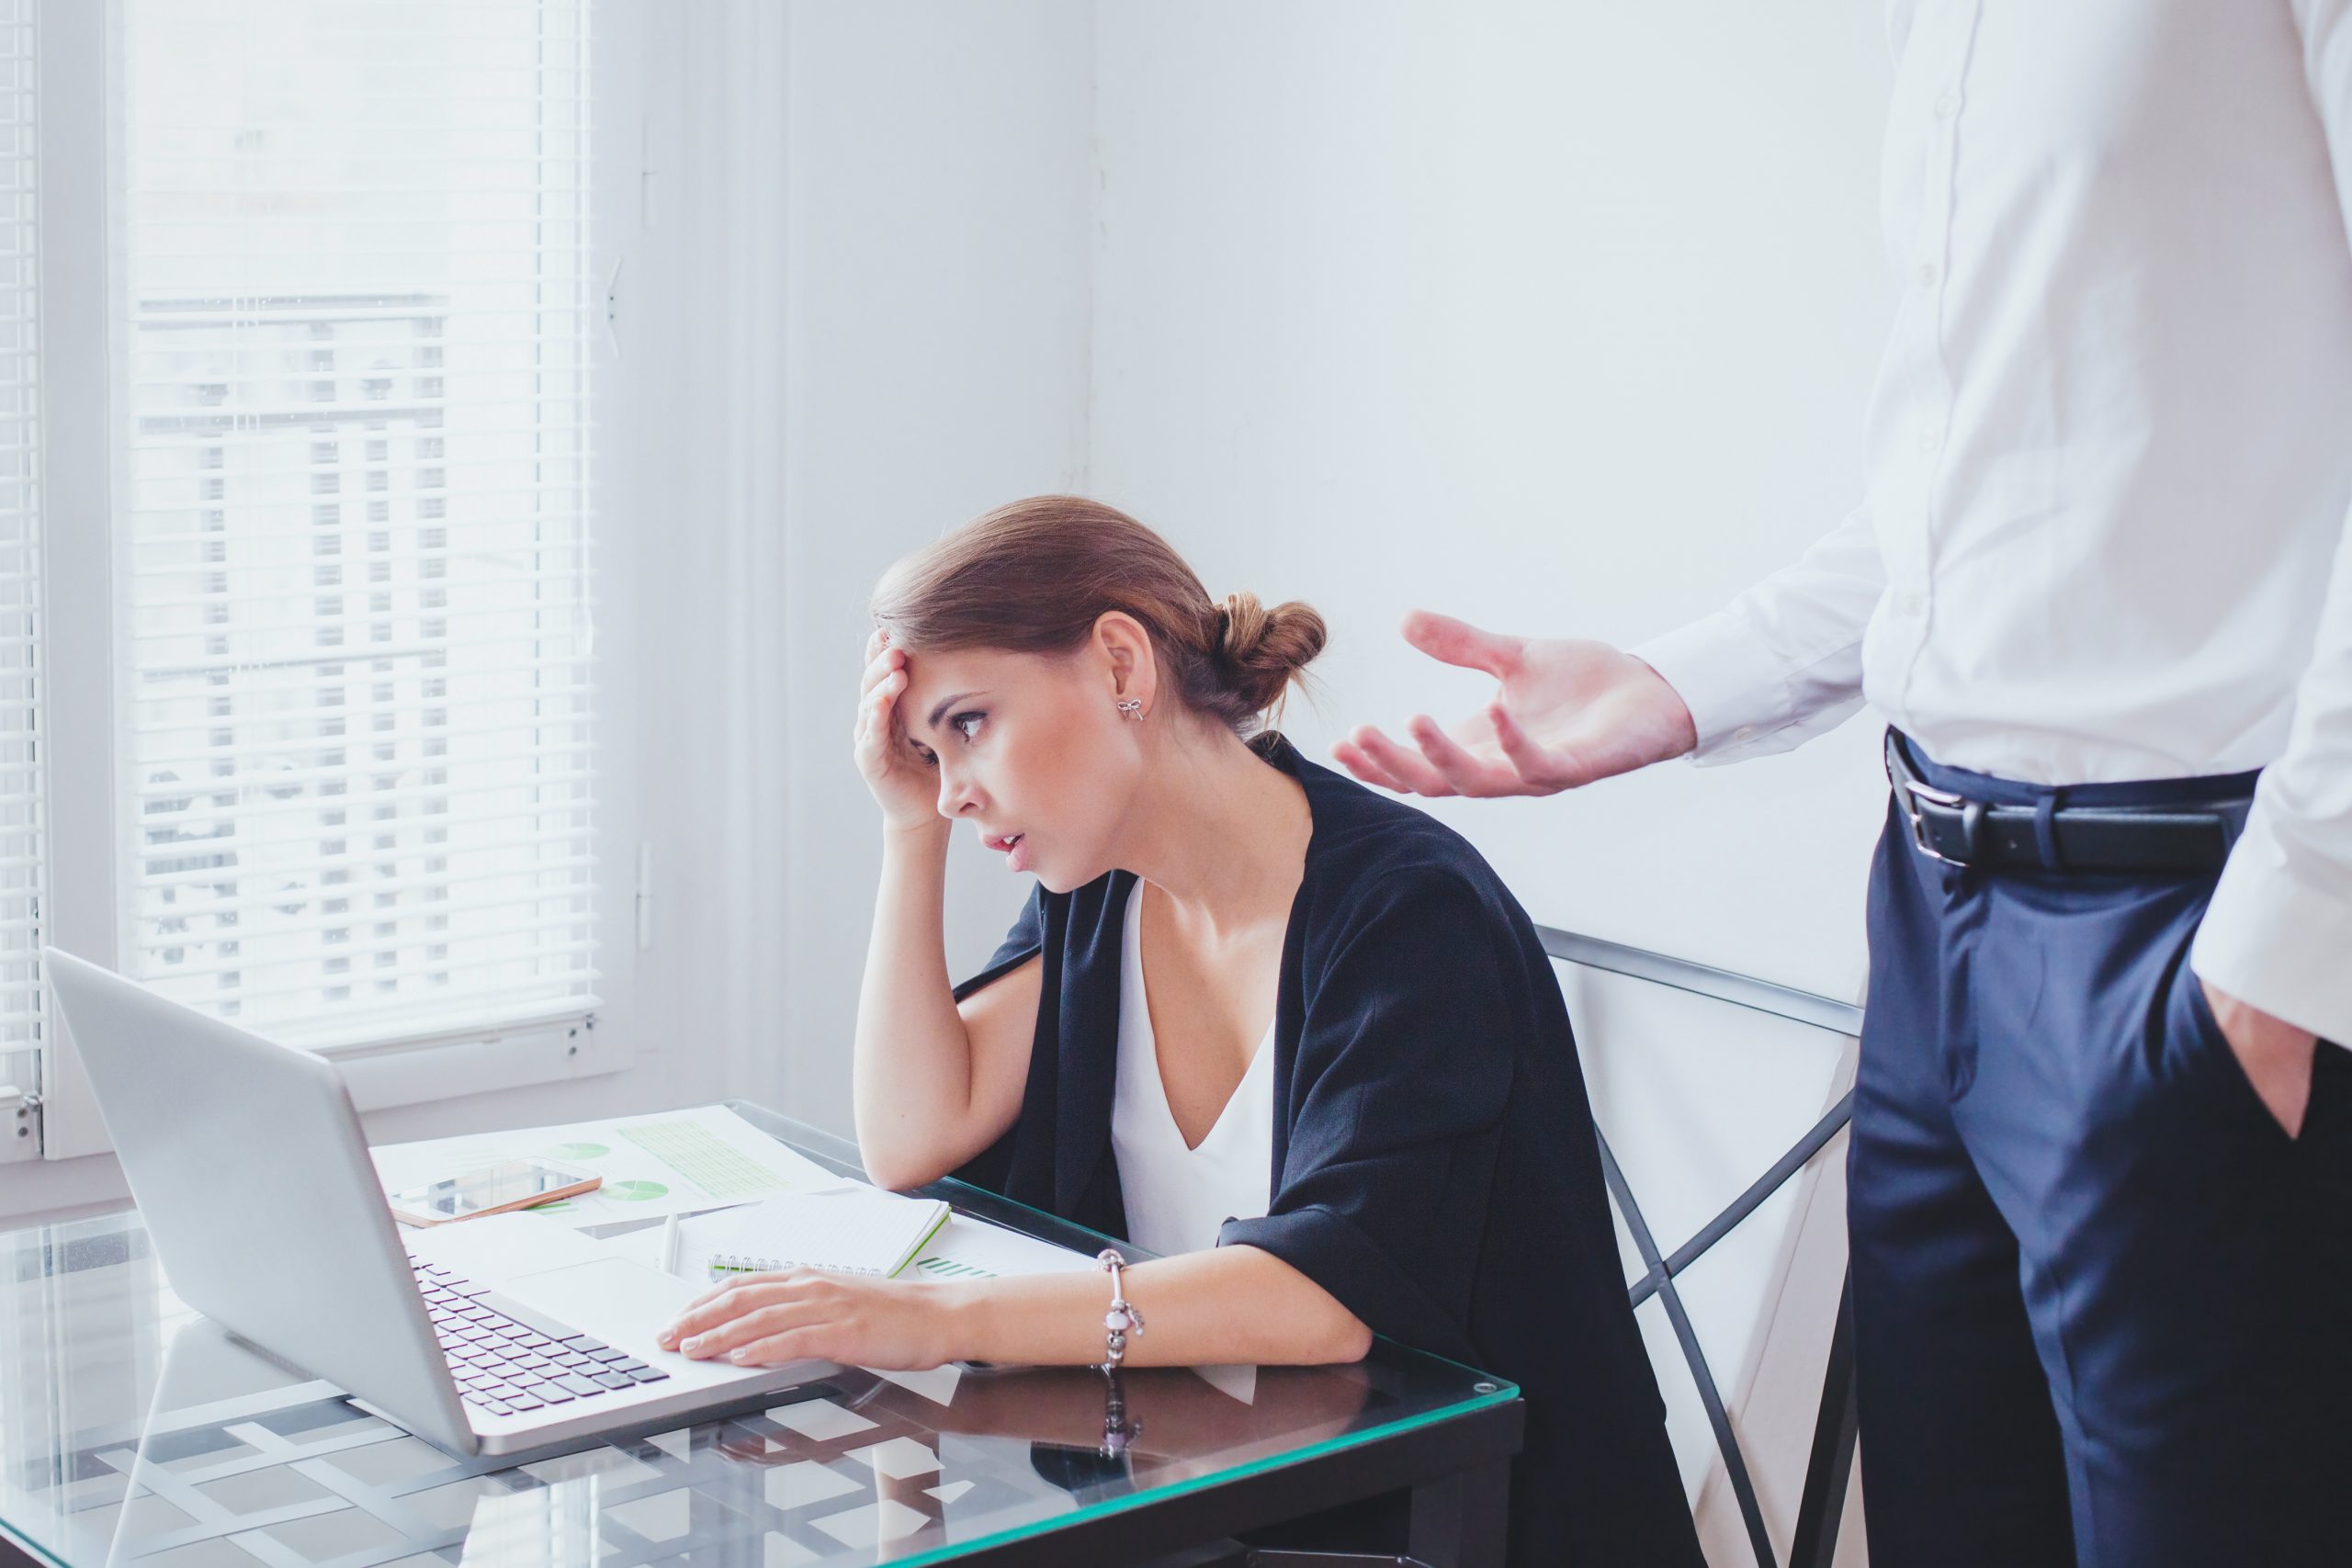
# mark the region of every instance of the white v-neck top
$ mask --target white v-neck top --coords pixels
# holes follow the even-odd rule
[[[1267,1214],[1271,1196],[1273,1099],[1273,1026],[1267,1032],[1233,1094],[1198,1147],[1188,1147],[1169,1107],[1146,995],[1140,942],[1143,885],[1138,880],[1128,896],[1124,925],[1117,1056],[1112,1132],[1130,1240],[1157,1254],[1170,1255],[1213,1247],[1227,1218],[1258,1218]]]

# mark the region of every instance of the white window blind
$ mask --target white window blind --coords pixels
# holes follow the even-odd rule
[[[45,844],[40,740],[40,535],[38,453],[36,181],[34,0],[0,0],[0,1084],[28,1091],[39,1088],[37,1054],[41,1041],[40,947]]]
[[[123,10],[120,408],[126,452],[117,504],[125,969],[169,995],[278,1038],[318,1046],[458,1033],[584,1012],[594,984],[588,386],[590,302],[587,0],[126,0]]]

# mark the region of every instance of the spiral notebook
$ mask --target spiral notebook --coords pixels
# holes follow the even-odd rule
[[[699,1216],[684,1224],[680,1239],[679,1272],[688,1280],[803,1267],[883,1277],[897,1275],[932,1239],[951,1216],[948,1202],[906,1197],[847,1179],[835,1185],[775,1196],[762,1201]]]

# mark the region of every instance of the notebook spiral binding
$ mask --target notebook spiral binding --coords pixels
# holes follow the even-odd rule
[[[884,1270],[846,1266],[805,1264],[799,1260],[763,1258],[741,1254],[722,1253],[714,1256],[707,1266],[711,1272],[772,1272],[802,1267],[823,1268],[825,1271],[880,1278],[885,1276]]]

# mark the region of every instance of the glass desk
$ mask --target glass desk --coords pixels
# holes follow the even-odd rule
[[[272,1363],[185,1306],[172,1292],[135,1213],[0,1234],[0,1562],[82,1568],[136,1560],[150,1568],[435,1568],[464,1562],[533,1568],[628,1568],[659,1562],[752,1568],[869,1563],[1122,1564],[1181,1555],[1190,1564],[1229,1560],[1194,1548],[1378,1495],[1407,1494],[1411,1556],[1440,1568],[1500,1563],[1508,1460],[1520,1447],[1522,1409],[1511,1384],[1381,1340],[1363,1362],[1345,1367],[1125,1371],[1114,1382],[1095,1369],[976,1369],[895,1377],[854,1371],[748,1409],[543,1461],[459,1461],[352,1405],[335,1387]],[[925,1190],[972,1213],[1091,1253],[1102,1237],[951,1180]],[[853,1145],[738,1101],[731,1108],[806,1156],[856,1173]]]

